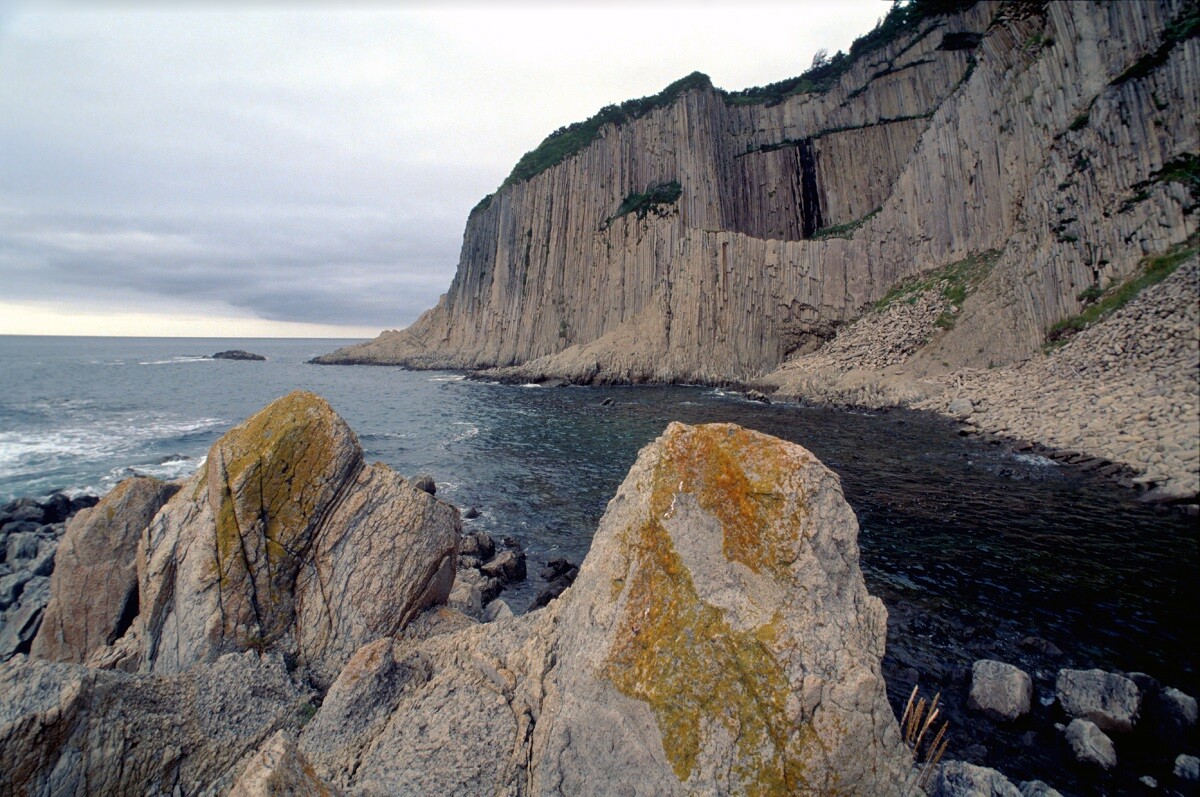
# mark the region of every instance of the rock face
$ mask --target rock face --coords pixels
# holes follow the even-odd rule
[[[31,656],[54,661],[84,662],[95,649],[112,644],[125,632],[138,612],[138,583],[136,563],[139,543],[145,530],[156,513],[179,488],[151,478],[138,477],[119,483],[96,507],[80,511],[68,525],[56,553],[54,572],[50,582],[50,599],[37,636],[32,643]]]
[[[384,465],[364,465],[358,441],[343,420],[319,397],[298,391],[280,399],[222,437],[211,449],[206,463],[152,521],[139,552],[140,618],[134,629],[141,669],[159,673],[178,672],[232,650],[278,650],[300,658],[318,679],[331,679],[353,650],[378,636],[394,633],[422,608],[445,599],[452,585],[459,522],[455,509],[416,489]]]
[[[298,730],[304,699],[293,684],[280,658],[249,653],[229,655],[183,674],[166,677],[138,676],[18,657],[0,667],[0,794],[122,794],[221,793],[229,789],[233,768],[265,738],[278,729]]]
[[[1050,325],[1083,309],[1082,291],[1129,277],[1141,257],[1184,240],[1197,229],[1192,188],[1168,177],[1164,165],[1200,151],[1196,92],[1200,39],[1169,37],[1168,26],[1189,7],[1181,0],[1121,3],[971,4],[959,13],[926,18],[891,42],[861,51],[828,90],[791,94],[767,103],[724,95],[699,75],[671,87],[638,118],[601,126],[594,140],[571,157],[532,176],[518,172],[468,218],[456,278],[439,303],[408,328],[318,359],[323,362],[397,363],[418,367],[520,366],[520,373],[593,381],[747,380],[817,346],[902,280],[984,252],[1004,250],[976,292],[954,309],[956,322],[928,347],[927,363],[982,367],[1019,360],[1038,350]],[[633,195],[678,182],[681,194],[652,213],[613,215]]]
[[[730,425],[691,427],[675,424],[646,448],[612,501],[572,588],[546,610],[424,639],[382,640],[356,653],[301,736],[301,748],[320,776],[338,788],[374,793],[618,794],[900,792],[912,763],[886,699],[879,667],[885,636],[885,610],[865,589],[858,565],[857,526],[834,475],[800,447]]]

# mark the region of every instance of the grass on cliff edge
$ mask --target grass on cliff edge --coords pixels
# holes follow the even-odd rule
[[[916,30],[923,21],[931,17],[959,13],[973,6],[977,0],[895,0],[876,28],[853,41],[848,54],[839,52],[829,59],[816,59],[811,69],[799,76],[760,87],[753,87],[733,92],[717,90],[728,105],[779,104],[792,95],[828,91],[857,60]],[[589,119],[561,127],[545,138],[538,147],[523,155],[500,187],[525,181],[559,164],[585,148],[598,138],[600,129],[610,123],[619,126],[642,117],[654,110],[671,106],[680,95],[692,89],[713,89],[710,77],[700,72],[695,72],[667,86],[657,94],[606,106]],[[492,199],[490,195],[479,202],[471,214],[486,209]]]
[[[935,321],[935,326],[944,329],[952,329],[955,324],[955,312],[984,279],[998,260],[1004,250],[991,250],[986,252],[971,255],[964,259],[947,265],[939,269],[909,278],[894,287],[874,305],[875,312],[882,312],[892,305],[898,303],[915,304],[923,293],[938,288],[947,306]]]
[[[1092,288],[1080,294],[1084,300],[1096,297],[1095,301],[1078,314],[1062,320],[1052,326],[1047,334],[1044,349],[1048,351],[1064,344],[1074,335],[1123,307],[1143,290],[1164,280],[1177,270],[1179,266],[1200,251],[1200,238],[1194,236],[1187,241],[1176,245],[1162,254],[1143,257],[1137,273],[1118,285],[1112,286],[1098,294]]]

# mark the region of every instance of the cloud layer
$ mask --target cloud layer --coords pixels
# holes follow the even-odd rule
[[[852,5],[707,6],[495,7],[371,6],[344,13],[313,4],[163,12],[149,5],[31,6],[0,16],[0,294],[7,308],[52,303],[85,311],[152,313],[191,307],[200,312],[375,330],[403,326],[436,301],[454,274],[465,216],[479,198],[498,186],[519,156],[557,126],[585,118],[606,104],[649,93],[698,68],[731,89],[769,82],[802,72],[816,49],[845,47],[887,8],[874,0]]]

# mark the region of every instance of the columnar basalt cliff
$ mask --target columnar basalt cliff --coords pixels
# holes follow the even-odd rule
[[[857,55],[832,85],[767,101],[719,91],[697,74],[642,102],[649,111],[600,126],[594,141],[545,171],[519,170],[468,219],[457,275],[446,295],[411,327],[317,359],[321,362],[391,363],[419,367],[519,366],[521,376],[563,376],[578,381],[727,381],[751,379],[820,344],[905,278],[985,251],[1003,250],[994,267],[962,307],[957,324],[928,342],[918,367],[965,367],[1014,362],[1038,350],[1052,324],[1081,311],[1083,291],[1119,282],[1134,272],[1141,258],[1187,239],[1196,229],[1194,182],[1172,176],[1170,164],[1200,152],[1197,126],[1200,42],[1194,35],[1195,4],[1177,0],[1117,3],[959,3],[960,13],[925,17],[885,44]],[[678,198],[615,216],[635,195],[677,182]]]

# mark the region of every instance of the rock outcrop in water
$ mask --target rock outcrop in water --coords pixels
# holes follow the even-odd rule
[[[1196,5],[1188,0],[1141,0],[1121,3],[1035,2],[940,3],[958,13],[928,16],[853,54],[851,66],[826,86],[750,96],[722,93],[695,75],[638,104],[640,111],[599,127],[590,143],[543,171],[519,168],[467,221],[457,275],[440,302],[409,327],[319,358],[316,362],[400,364],[420,368],[494,368],[499,375],[525,380],[563,377],[577,382],[752,381],[819,348],[847,377],[839,393],[884,394],[890,403],[933,402],[946,394],[945,372],[998,367],[1037,357],[1055,325],[1084,312],[1097,294],[1138,275],[1142,259],[1191,240],[1197,235],[1200,54]],[[862,317],[895,286],[919,275],[950,278],[918,338],[871,350],[868,367],[844,366],[846,353],[824,346],[840,327]],[[570,130],[548,140],[527,159],[560,146]],[[1153,451],[1159,432],[1135,420],[1152,442],[1138,453]],[[965,280],[960,265],[974,259],[984,263]],[[820,384],[804,398],[825,399]]]
[[[140,614],[124,638],[81,665],[18,656],[0,667],[0,793],[274,793],[287,787],[309,793],[612,794],[900,792],[912,763],[887,701],[880,669],[887,618],[881,602],[867,594],[858,564],[857,525],[833,474],[800,447],[731,425],[674,425],[643,450],[605,515],[575,584],[545,610],[482,625],[449,608],[418,609],[446,598],[442,562],[455,559],[456,512],[380,466],[363,466],[352,433],[322,400],[298,392],[278,401],[215,443],[206,465],[167,502],[142,531],[137,563]],[[129,529],[163,496],[161,484],[130,484],[73,528]],[[66,593],[79,578],[68,573],[55,581],[54,605],[67,614],[88,596]],[[60,657],[79,659],[88,641]],[[108,535],[123,551],[125,533]]]

